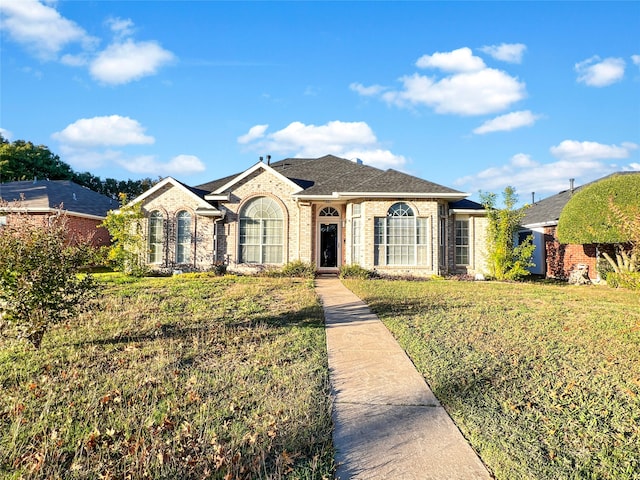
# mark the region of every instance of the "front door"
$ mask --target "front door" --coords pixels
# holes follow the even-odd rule
[[[338,236],[338,223],[320,223],[320,251],[319,249],[320,259],[319,264],[321,268],[337,268],[338,264],[339,249]]]

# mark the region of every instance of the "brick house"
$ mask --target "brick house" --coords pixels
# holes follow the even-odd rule
[[[478,204],[465,199],[467,194],[390,169],[385,171],[353,161],[329,155],[315,159],[290,158],[273,163],[260,161],[243,172],[193,187],[168,177],[131,202],[141,202],[146,218],[146,232],[148,244],[148,263],[152,268],[205,270],[222,261],[233,271],[255,271],[267,266],[282,265],[295,260],[315,263],[320,272],[337,272],[341,265],[358,264],[366,268],[394,274],[426,275],[448,273],[475,273],[484,271],[485,210]]]
[[[615,253],[612,245],[579,244],[562,244],[558,241],[557,234],[558,221],[563,210],[575,192],[602,179],[574,188],[573,179],[570,183],[570,188],[539,201],[529,206],[523,219],[519,235],[523,236],[532,235],[536,246],[533,260],[536,266],[529,270],[534,274],[544,275],[549,278],[566,279],[579,263],[588,266],[590,280],[599,280],[599,274],[597,268],[599,255],[605,251],[611,254]],[[635,172],[623,172],[623,174],[640,174]]]
[[[4,209],[0,214],[0,225],[9,224],[16,219],[18,214],[27,214],[30,221],[46,224],[51,216],[59,215],[62,211],[66,214],[71,237],[89,238],[94,246],[110,245],[110,237],[107,230],[99,226],[105,218],[109,210],[118,209],[118,202],[106,196],[102,195],[68,180],[35,180],[31,181],[19,181],[0,184],[0,199],[7,203]]]

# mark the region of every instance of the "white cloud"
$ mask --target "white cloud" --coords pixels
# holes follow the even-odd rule
[[[11,141],[13,137],[13,133],[10,131],[1,127],[0,128],[0,135],[1,135],[7,140]]]
[[[354,91],[363,96],[374,96],[378,95],[383,92],[387,88],[380,85],[364,86],[363,84],[354,82],[349,85],[349,88]]]
[[[550,152],[556,157],[562,160],[586,160],[617,159],[628,158],[632,150],[638,149],[638,145],[628,142],[623,142],[621,146],[615,145],[607,145],[595,142],[591,142],[587,141],[581,142],[573,140],[564,140],[559,145],[550,147]]]
[[[437,113],[446,114],[469,115],[481,115],[493,113],[503,110],[525,97],[525,85],[502,71],[488,68],[479,71],[456,74],[439,80],[417,74],[402,77],[403,89],[399,91],[391,91],[383,94],[382,98],[389,103],[401,107],[420,105],[432,107]]]
[[[558,160],[546,163],[536,162],[528,155],[521,153],[513,156],[506,164],[489,168],[474,174],[457,179],[454,184],[472,191],[488,191],[499,192],[509,185],[515,187],[521,196],[521,200],[527,202],[531,192],[536,192],[537,199],[568,189],[570,177],[576,179],[578,185],[586,183],[620,170],[640,170],[640,165],[636,162],[625,165],[616,165],[610,160],[628,158],[638,146],[632,143],[623,142],[620,146],[600,144],[596,142],[578,142],[567,140],[549,150]]]
[[[183,154],[175,156],[166,162],[159,161],[155,155],[141,155],[133,156],[115,147],[155,144],[155,138],[145,133],[145,128],[137,120],[117,115],[80,119],[69,125],[61,131],[53,134],[52,138],[60,142],[60,151],[65,161],[78,171],[95,171],[103,166],[117,164],[132,173],[156,176],[177,175],[187,175],[204,171],[206,168],[203,162],[196,156]]]
[[[188,175],[196,173],[203,172],[206,168],[203,162],[196,156],[183,154],[173,157],[169,162],[159,162],[155,156],[141,156],[128,159],[121,159],[118,163],[127,170],[133,173],[144,175],[146,174],[164,176]]]
[[[577,81],[593,87],[601,87],[608,86],[619,81],[623,78],[625,69],[625,61],[620,58],[608,58],[601,60],[597,55],[574,65],[578,76]]]
[[[437,52],[432,55],[424,55],[416,61],[416,66],[420,68],[434,68],[442,70],[446,72],[473,72],[481,70],[485,68],[484,61],[479,57],[473,55],[471,49],[465,47],[449,52]]]
[[[266,125],[258,125],[254,127],[245,135],[238,137],[238,141],[252,150],[274,154],[313,158],[331,154],[345,158],[360,158],[367,164],[381,168],[400,168],[407,163],[406,158],[400,155],[396,155],[382,147],[371,128],[364,122],[352,122],[332,121],[322,125],[307,125],[301,122],[293,122],[281,130],[266,134]]]
[[[496,59],[510,63],[520,64],[524,53],[526,49],[525,45],[520,43],[514,44],[507,44],[503,43],[499,45],[485,46],[480,48],[481,51],[488,54]]]
[[[61,131],[53,134],[52,138],[67,146],[76,148],[80,147],[85,148],[89,147],[116,146],[151,144],[155,142],[155,138],[144,134],[145,128],[141,126],[139,122],[130,118],[117,115],[110,115],[77,120]]]
[[[107,25],[118,39],[119,39],[131,36],[134,32],[134,22],[130,19],[124,19],[116,17],[111,17],[106,20]]]
[[[364,96],[377,96],[389,104],[402,108],[411,108],[422,106],[431,107],[436,113],[462,115],[481,115],[490,114],[505,110],[526,96],[526,85],[504,71],[487,67],[481,58],[473,55],[470,49],[466,47],[449,52],[440,52],[420,57],[416,63],[417,67],[438,69],[445,72],[444,76],[415,74],[400,77],[401,89],[391,89],[379,85],[365,86],[360,83],[351,83],[350,89]]]
[[[632,55],[631,57],[632,61],[635,65],[640,66],[640,55]]]
[[[264,134],[268,127],[268,123],[264,125],[256,125],[251,128],[248,133],[237,138],[238,144],[247,144],[256,140],[260,138],[264,137]]]
[[[478,134],[484,134],[499,131],[508,131],[527,126],[532,126],[540,116],[534,114],[530,111],[525,111],[511,112],[511,113],[494,118],[485,122],[479,127],[473,130],[473,133]]]
[[[8,32],[10,37],[16,42],[24,46],[38,57],[47,60],[55,59],[60,51],[67,46],[76,43],[81,44],[85,49],[89,49],[96,44],[97,40],[89,35],[86,31],[74,22],[63,17],[53,8],[35,0],[0,1],[0,12],[3,16],[1,27]]]
[[[153,41],[143,42],[136,42],[129,39],[121,43],[112,44],[99,54],[90,64],[90,72],[92,77],[103,83],[113,85],[124,84],[151,75],[156,74],[159,68],[174,60],[174,54],[162,48],[158,43]]]
[[[73,67],[83,67],[88,66],[90,75],[101,83],[109,85],[120,85],[157,73],[160,68],[175,59],[174,54],[163,48],[155,41],[138,42],[129,38],[134,32],[134,24],[132,20],[113,17],[106,20],[106,24],[113,34],[114,41],[99,53],[95,51],[100,40],[91,36],[80,26],[74,22],[65,18],[53,7],[36,0],[0,1],[1,28],[7,31],[13,40],[22,45],[41,59],[50,60],[59,60],[61,64]],[[80,51],[63,53],[63,50],[74,45],[80,45]]]

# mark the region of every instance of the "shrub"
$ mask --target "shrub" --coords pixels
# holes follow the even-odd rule
[[[632,272],[618,273],[613,271],[608,273],[606,277],[607,285],[613,288],[625,288],[633,290],[640,290],[640,272]]]
[[[500,281],[509,280],[518,280],[525,276],[531,275],[528,268],[535,265],[531,261],[535,248],[531,234],[519,245],[514,242],[521,221],[524,216],[524,209],[515,207],[519,198],[512,187],[506,187],[503,193],[503,202],[505,207],[501,209],[496,208],[497,198],[496,194],[488,192],[481,194],[482,203],[487,211],[488,224],[487,233],[487,241],[488,265],[491,276]]]
[[[375,277],[375,272],[366,269],[359,265],[355,264],[349,265],[344,265],[340,267],[339,273],[339,277],[342,279],[348,278],[357,279],[369,279]]]
[[[134,276],[143,276],[149,272],[144,260],[146,253],[146,241],[143,232],[143,223],[144,215],[141,203],[127,204],[127,195],[120,195],[121,208],[117,211],[109,211],[101,226],[108,230],[113,243],[108,248],[107,260],[115,270]]]
[[[223,276],[226,274],[227,270],[227,264],[222,262],[217,262],[213,267],[212,271],[218,276]]]
[[[0,230],[0,319],[16,327],[19,332],[19,337],[29,340],[36,348],[40,347],[43,336],[51,325],[75,316],[96,293],[96,285],[92,276],[87,274],[79,275],[79,269],[91,261],[93,251],[88,240],[76,240],[71,244],[66,221],[66,216],[50,217],[47,224],[36,224],[26,216],[20,218]]]
[[[278,272],[280,276],[287,277],[314,278],[316,274],[317,269],[315,263],[307,263],[300,260],[295,260],[284,265]]]

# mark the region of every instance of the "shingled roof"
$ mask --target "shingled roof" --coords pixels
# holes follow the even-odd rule
[[[106,217],[108,211],[119,207],[118,202],[108,197],[68,180],[37,180],[33,181],[21,181],[4,183],[0,185],[0,199],[9,202],[20,201],[20,207],[32,212],[46,212],[61,208],[71,214],[87,215],[102,218]]]
[[[547,226],[557,225],[560,216],[562,211],[573,195],[574,193],[587,186],[612,176],[619,175],[640,174],[640,172],[617,172],[581,186],[577,187],[572,190],[564,190],[555,195],[548,197],[533,204],[527,208],[525,215],[521,223],[523,227],[543,226]]]
[[[310,158],[289,158],[270,164],[270,167],[302,188],[296,195],[301,197],[312,196],[330,196],[338,192],[343,193],[377,193],[422,194],[442,195],[448,197],[464,198],[466,194],[456,190],[391,169],[383,170],[360,163],[331,155],[327,155],[316,159]],[[231,181],[240,174],[236,174],[195,187],[213,192]]]

